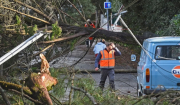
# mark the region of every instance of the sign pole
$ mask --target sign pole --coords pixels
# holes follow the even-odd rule
[[[107,29],[109,32],[109,18],[108,9],[106,9],[107,15]],[[106,2],[109,2],[109,0],[106,0]]]
[[[104,2],[104,9],[106,9],[107,19],[107,30],[109,30],[109,16],[108,9],[111,9],[111,2],[108,1],[110,0],[106,0],[106,2]]]

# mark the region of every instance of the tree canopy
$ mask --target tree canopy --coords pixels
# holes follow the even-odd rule
[[[180,8],[179,3],[180,1],[178,0],[169,1],[169,0],[140,0],[127,9],[129,11],[123,17],[124,19],[132,30],[138,34],[142,35],[143,32],[147,31],[161,35],[171,36],[173,34],[171,33],[166,33],[166,30],[171,27],[172,23],[171,21],[174,17],[180,13],[179,6]],[[122,0],[123,4],[124,5],[126,6],[135,0]],[[167,30],[170,31],[172,31],[172,27],[171,30]]]

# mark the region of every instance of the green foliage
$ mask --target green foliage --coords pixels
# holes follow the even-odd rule
[[[176,14],[169,22],[170,23],[168,27],[164,29],[156,31],[156,34],[158,34],[162,36],[180,36],[180,29],[179,31],[180,23],[180,14]]]
[[[95,81],[91,78],[79,78],[78,80],[74,82],[74,86],[83,88],[85,90],[91,93],[93,89],[94,90],[95,89],[94,84],[95,86]]]
[[[92,19],[91,18],[92,14],[94,14],[96,9],[96,6],[93,5],[91,1],[92,0],[75,0],[71,1],[76,7],[79,11],[86,19],[89,19],[94,20]],[[70,15],[70,16],[74,18],[83,26],[85,21],[82,17],[74,7],[73,8],[71,4],[70,6],[68,2],[66,6],[65,4],[63,7],[64,11],[65,12]],[[70,18],[66,18],[67,22],[74,25],[75,23],[75,21],[74,21]],[[96,0],[97,3],[99,0]]]
[[[14,92],[12,95],[12,92],[4,91],[9,100],[11,104],[12,105],[24,105],[26,103],[27,104],[28,102],[28,105],[34,105],[34,102],[27,100],[29,99],[23,98],[23,99],[22,101],[22,96],[18,94],[14,94]],[[6,105],[4,100],[3,99],[1,95],[0,98],[0,104],[2,105]],[[24,99],[24,104],[23,102]]]
[[[13,68],[13,70],[12,68],[10,73],[9,71],[9,75],[12,77],[15,77],[21,73],[22,73],[21,69],[17,68]]]
[[[17,34],[18,33],[19,34],[21,23],[21,19],[17,14],[16,16],[16,21],[17,27],[15,29]]]
[[[51,75],[56,78],[58,79],[58,84],[54,87],[53,88],[51,91],[52,91],[53,96],[55,96],[57,98],[63,98],[66,91],[65,89],[67,88],[65,87],[71,83],[67,83],[64,81],[68,79],[68,76],[64,75],[67,73],[67,69],[65,68],[58,69],[52,68],[50,68]]]
[[[38,30],[37,25],[34,25],[34,27],[30,27],[28,32],[30,36],[34,35],[34,33]]]
[[[97,9],[98,10],[105,8],[104,7],[104,2],[107,0],[91,0],[91,2]],[[101,7],[101,8],[100,9],[100,7]]]
[[[35,67],[33,67],[31,68],[33,72],[37,72],[35,71],[39,68]]]
[[[21,24],[21,20],[19,16],[17,14],[16,17],[17,25],[20,25]]]
[[[173,37],[174,35],[178,36],[176,35],[180,36],[180,29],[179,31],[180,23],[180,14],[175,15],[171,20],[170,23],[171,23],[171,27],[174,29],[170,30],[175,32],[173,33],[172,31]]]
[[[32,26],[29,27],[25,24],[23,24],[25,32],[25,33],[30,35],[31,36],[35,34],[38,29],[37,25],[34,25],[34,27]]]
[[[77,38],[72,41],[71,42],[70,46],[72,46],[70,48],[71,52],[74,48],[76,43],[79,39],[80,38]]]
[[[59,27],[57,22],[54,24],[52,24],[52,31],[53,31],[51,36],[51,40],[55,39],[61,36],[62,29]]]
[[[116,12],[117,13],[120,8],[123,4],[122,5],[122,0],[113,0],[111,1],[112,3],[112,12]]]
[[[156,32],[159,34],[164,33],[161,31],[166,31],[170,24],[169,20],[171,20],[174,15],[178,13],[180,13],[180,8],[179,10],[180,5],[178,0],[168,1],[170,0],[140,0],[134,4],[127,9],[128,11],[126,14],[122,15],[122,17],[126,23],[136,36],[137,35],[142,35],[143,32],[147,31],[155,33]],[[122,0],[123,4],[126,6],[133,2],[135,0]],[[163,4],[166,3],[166,5]]]
[[[91,78],[77,78],[79,79],[74,81],[74,86],[82,89],[88,92],[92,95],[95,89],[94,84],[95,86],[95,81]],[[79,105],[85,105],[86,103],[86,105],[91,103],[92,105],[92,103],[87,96],[86,96],[80,91],[75,91],[74,94],[74,98],[73,96],[74,100],[73,104],[78,104],[79,102]]]
[[[54,68],[50,68],[50,70],[48,71],[50,71],[52,76],[56,78],[59,78],[61,74],[62,75],[63,75],[67,73],[67,68],[56,69]]]
[[[24,26],[24,29],[27,36],[28,33],[28,29],[27,24],[22,25]]]

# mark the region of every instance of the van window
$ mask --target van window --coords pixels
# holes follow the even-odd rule
[[[141,55],[140,60],[145,62],[146,60],[146,55],[147,55],[145,51],[142,49],[141,50]],[[149,43],[145,42],[144,41],[143,46],[146,51],[148,51],[147,48],[148,48],[148,44]]]
[[[145,53],[143,49],[141,49],[141,54],[140,59],[143,60],[144,60],[144,55]]]
[[[180,57],[180,46],[178,45],[174,45],[170,46],[157,46],[156,49],[155,55],[155,59],[160,60],[170,60],[170,59],[174,60],[178,58],[179,55]]]

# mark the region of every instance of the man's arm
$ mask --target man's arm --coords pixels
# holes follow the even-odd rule
[[[121,53],[117,47],[114,48],[115,51],[114,55],[116,56],[120,56],[121,54]]]

